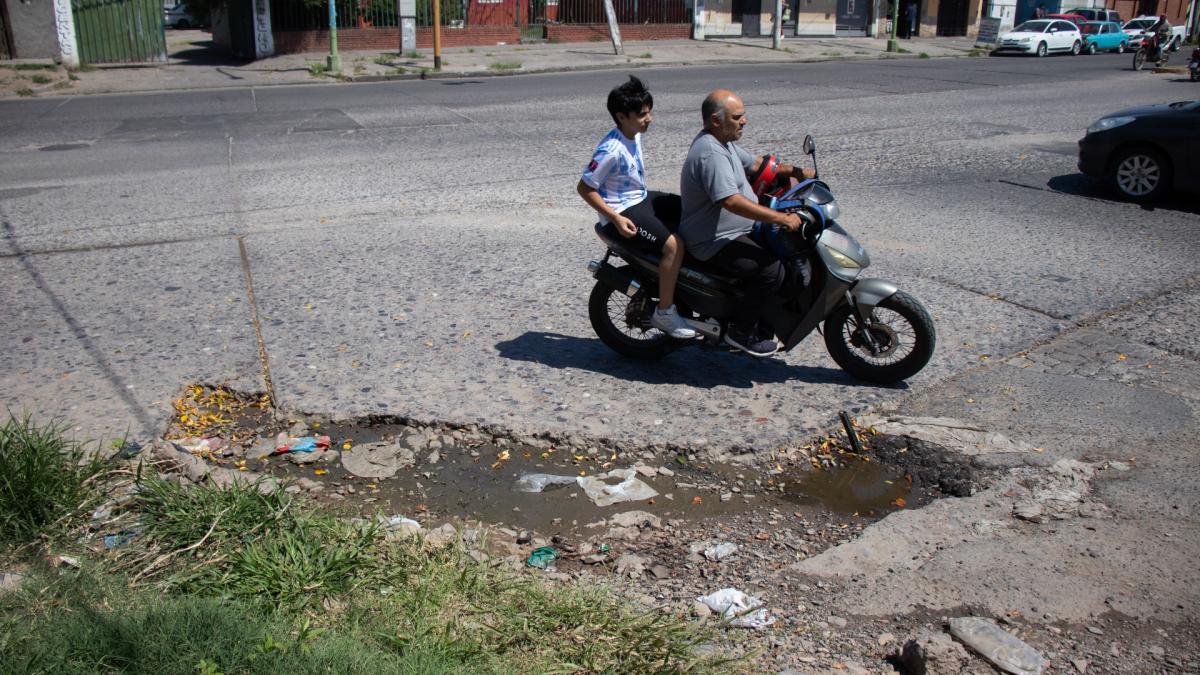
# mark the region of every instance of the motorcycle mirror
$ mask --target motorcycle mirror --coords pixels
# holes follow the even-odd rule
[[[806,137],[804,138],[802,147],[805,154],[809,155],[813,155],[815,152],[815,143],[810,135],[806,135]]]

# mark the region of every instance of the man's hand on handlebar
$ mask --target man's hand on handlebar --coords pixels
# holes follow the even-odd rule
[[[781,218],[778,224],[784,229],[790,232],[802,231],[804,223],[802,219],[797,214],[791,213],[782,213]]]

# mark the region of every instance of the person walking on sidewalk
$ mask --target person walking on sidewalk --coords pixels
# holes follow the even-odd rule
[[[578,193],[601,217],[608,232],[629,240],[638,250],[659,255],[659,303],[650,320],[652,326],[677,339],[692,339],[697,334],[677,312],[674,303],[675,286],[685,253],[682,243],[676,233],[680,217],[680,198],[676,195],[647,190],[641,140],[652,120],[653,97],[642,81],[631,75],[626,83],[614,88],[608,96],[607,108],[616,125],[599,143],[577,186]]]
[[[803,225],[798,215],[773,210],[759,204],[747,177],[766,159],[753,156],[737,145],[747,121],[744,104],[740,97],[728,90],[715,90],[705,98],[701,108],[704,127],[693,141],[683,166],[681,178],[682,217],[679,230],[690,254],[715,266],[742,280],[745,297],[725,336],[727,344],[756,356],[768,356],[779,348],[768,327],[758,324],[766,300],[781,286],[785,275],[782,265],[774,253],[758,245],[750,236],[756,220],[794,232]],[[781,163],[777,173],[801,180],[814,177],[812,170]]]

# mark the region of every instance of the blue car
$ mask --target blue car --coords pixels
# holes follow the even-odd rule
[[[1085,43],[1083,49],[1089,54],[1095,54],[1100,51],[1115,51],[1123,54],[1128,45],[1129,38],[1118,23],[1109,21],[1089,21],[1081,24],[1080,29]]]

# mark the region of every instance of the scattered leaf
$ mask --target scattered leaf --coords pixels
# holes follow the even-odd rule
[[[897,497],[892,503],[894,505],[898,507],[903,507],[906,505],[906,501],[902,498]]]
[[[317,468],[319,469],[315,469],[314,474],[318,476],[326,475],[328,472],[327,470],[322,468]]]
[[[1117,356],[1117,360],[1119,361],[1123,361],[1127,359],[1127,355],[1123,353],[1119,353]]]
[[[345,450],[350,450],[352,446],[352,443],[349,439],[342,444],[342,449]]]
[[[692,504],[696,505],[700,505],[703,501],[701,496],[697,495],[692,498]]]

